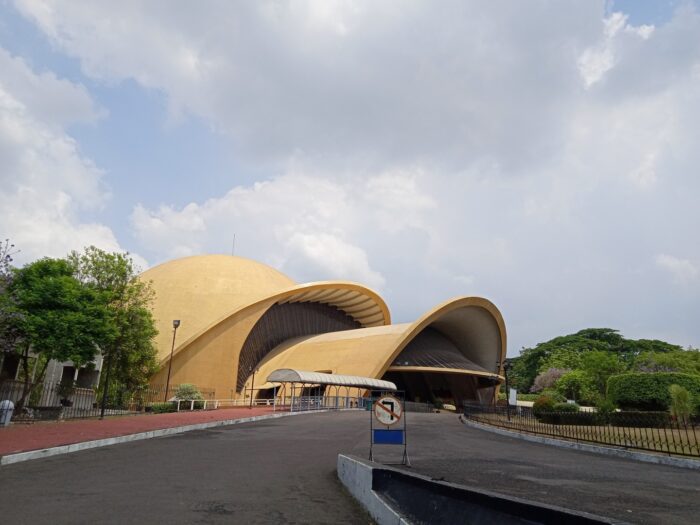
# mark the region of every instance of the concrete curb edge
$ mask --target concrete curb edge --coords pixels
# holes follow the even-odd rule
[[[166,436],[192,431],[252,422],[291,416],[329,412],[329,410],[308,411],[287,413],[276,413],[264,415],[194,424],[160,429],[76,443],[0,456],[0,465],[6,465],[85,450],[129,442]]]
[[[676,457],[657,455],[617,448],[568,441],[547,437],[517,432],[471,421],[459,415],[460,421],[467,426],[509,437],[517,438],[536,443],[577,450],[644,462],[689,469],[700,470],[700,461]]]
[[[410,524],[395,511],[372,489],[373,479],[372,467],[343,454],[339,454],[337,461],[337,475],[342,484],[370,515],[375,522],[380,525],[408,525]]]

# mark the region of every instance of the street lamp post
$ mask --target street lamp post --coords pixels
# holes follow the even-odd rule
[[[250,367],[249,372],[252,372],[251,389],[251,391],[249,409],[252,409],[253,405],[254,391],[254,386],[255,374],[257,370],[253,367]]]
[[[505,360],[503,366],[504,373],[505,377],[506,403],[506,407],[507,417],[508,421],[510,421],[510,411],[509,394],[508,371],[510,369],[511,365],[509,361]]]
[[[168,372],[166,384],[164,402],[167,402],[169,386],[170,379],[172,366],[172,362],[174,350],[176,334],[177,329],[180,325],[180,320],[173,320],[173,337]]]

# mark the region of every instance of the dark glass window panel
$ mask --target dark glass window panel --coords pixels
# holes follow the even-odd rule
[[[346,313],[331,305],[316,303],[286,303],[273,305],[257,322],[246,339],[240,354],[237,375],[237,388],[239,392],[243,389],[246,380],[253,370],[267,354],[280,344],[293,338],[352,329],[361,328],[360,323]]]
[[[390,366],[414,366],[440,368],[449,368],[465,370],[486,371],[485,369],[468,359],[451,340],[439,331],[431,327],[427,327],[408,344]]]

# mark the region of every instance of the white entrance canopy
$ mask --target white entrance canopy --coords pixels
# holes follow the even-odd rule
[[[398,389],[395,384],[389,381],[375,379],[367,377],[333,374],[309,371],[289,369],[277,369],[268,376],[267,382],[274,383],[301,383],[315,385],[328,385],[352,387],[377,390],[386,390],[394,391]]]

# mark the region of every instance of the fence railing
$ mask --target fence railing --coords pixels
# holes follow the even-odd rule
[[[170,385],[166,392],[165,387],[152,385],[129,389],[113,385],[106,393],[90,388],[65,387],[61,384],[31,384],[13,380],[0,382],[0,402],[9,401],[14,404],[12,422],[31,422],[45,420],[92,418],[102,416],[104,400],[104,416],[135,414],[143,412],[169,412],[195,410],[206,410],[254,406],[270,406],[273,410],[297,412],[301,411],[355,409],[368,409],[372,403],[372,398],[349,396],[296,396],[286,395],[265,399],[230,399],[215,399],[215,389],[197,387],[203,399],[176,399],[176,392],[179,385]],[[406,402],[405,409],[410,412],[434,412],[434,406],[426,403]],[[0,405],[0,425],[4,422],[9,411]]]
[[[171,385],[167,392],[163,386],[149,386],[132,389],[113,387],[106,393],[104,416],[135,414],[145,412],[168,412],[198,410],[212,410],[237,407],[266,406],[276,411],[290,411],[294,412],[315,410],[364,409],[370,401],[366,398],[350,396],[279,396],[274,399],[254,399],[251,405],[250,399],[215,399],[215,390],[206,388],[198,388],[203,399],[177,399],[175,395],[178,385]],[[69,391],[62,390],[59,384],[50,384],[26,385],[20,381],[5,381],[0,384],[0,402],[9,401],[13,403],[12,422],[31,422],[47,420],[101,417],[102,411],[103,393],[84,388],[73,388]],[[0,406],[0,426],[5,421],[10,411]]]
[[[427,413],[434,413],[437,409],[434,404],[419,402],[408,401],[404,401],[404,408],[406,412]]]
[[[99,417],[102,413],[102,407],[104,399],[105,415],[121,415],[146,411],[151,405],[175,398],[175,394],[179,385],[170,385],[166,392],[165,386],[147,386],[128,389],[114,385],[105,392],[97,391],[92,388],[67,387],[60,383],[25,384],[23,381],[7,380],[0,383],[0,402],[9,401],[14,405],[12,421],[16,422]],[[204,400],[211,402],[215,396],[215,390],[208,388],[198,388]],[[0,421],[3,421],[7,408],[0,408]]]
[[[465,405],[464,416],[468,419],[482,423],[516,431],[597,444],[683,456],[700,457],[700,421],[696,418],[672,418],[667,412],[614,412],[608,413],[586,412],[547,412],[535,414],[530,407],[485,406]]]

